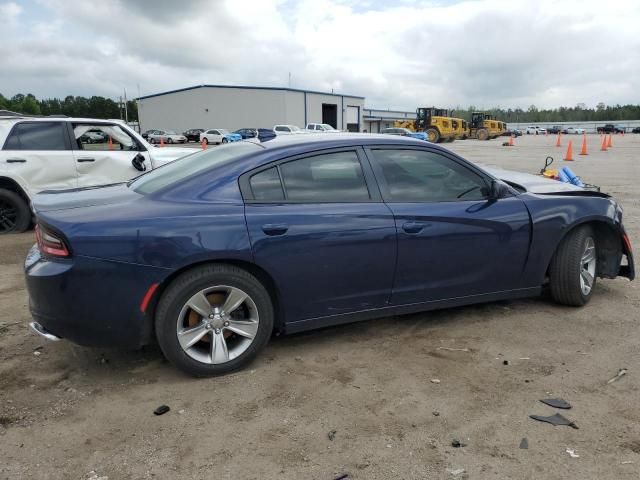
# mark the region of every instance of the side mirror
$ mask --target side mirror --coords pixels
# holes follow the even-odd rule
[[[491,183],[489,195],[489,199],[496,200],[502,198],[506,196],[509,190],[507,186],[503,183],[499,181],[493,180],[492,179]]]
[[[145,162],[145,157],[141,154],[139,153],[133,158],[131,162],[133,167],[137,170],[142,172],[146,171],[147,168],[144,162]]]

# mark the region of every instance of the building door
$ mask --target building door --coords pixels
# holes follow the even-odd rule
[[[322,103],[322,122],[330,125],[337,129],[338,128],[337,119],[337,104],[328,104]]]
[[[346,115],[346,124],[347,131],[352,132],[360,132],[360,122],[359,124],[360,117],[360,113],[359,106],[347,106]]]

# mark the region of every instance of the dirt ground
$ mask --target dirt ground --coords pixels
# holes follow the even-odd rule
[[[560,307],[543,298],[487,304],[365,322],[272,340],[258,360],[245,371],[219,378],[196,380],[183,376],[163,360],[157,347],[131,352],[82,348],[66,342],[49,343],[31,332],[22,271],[23,258],[34,239],[29,233],[0,237],[0,478],[83,479],[215,478],[220,479],[334,479],[346,473],[349,479],[558,479],[636,479],[640,477],[640,331],[640,284],[622,279],[599,281],[590,305],[580,309]],[[598,135],[589,136],[589,157],[577,156],[581,136],[572,137],[575,159],[571,165],[582,178],[616,196],[625,207],[626,226],[636,245],[640,240],[640,135],[615,136],[612,150],[600,153]],[[500,142],[458,141],[447,146],[471,160],[527,172],[538,172],[549,153],[560,163],[566,148],[555,148],[555,137],[523,136],[509,149]],[[529,414],[551,415],[558,411],[537,401],[546,397],[564,397],[574,408],[561,413],[577,423],[579,430],[531,421]],[[154,416],[153,410],[162,403],[172,407],[164,416]],[[624,367],[629,373],[611,385],[606,382]],[[459,449],[450,446],[454,438],[468,445]],[[519,449],[521,438],[528,438],[528,449]],[[572,458],[565,449],[573,449],[579,458]]]

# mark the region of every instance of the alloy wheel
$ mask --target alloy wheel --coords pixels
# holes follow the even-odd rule
[[[17,211],[15,207],[11,204],[7,202],[0,201],[0,232],[9,232],[14,230],[16,225],[17,215]]]
[[[190,298],[182,308],[177,320],[177,335],[179,343],[185,353],[195,360],[205,364],[224,364],[236,358],[246,351],[252,343],[258,331],[259,319],[258,310],[255,303],[248,294],[239,288],[222,285],[218,285],[201,290]]]
[[[589,295],[594,283],[596,264],[596,254],[595,243],[592,237],[588,237],[585,243],[585,247],[581,258],[580,281],[580,285],[583,295]]]

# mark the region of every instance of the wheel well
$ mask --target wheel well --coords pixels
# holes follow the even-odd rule
[[[597,260],[596,271],[598,277],[609,278],[614,278],[618,275],[623,249],[622,240],[618,231],[612,226],[604,221],[595,220],[588,221],[575,225],[565,233],[558,243],[554,251],[554,255],[560,245],[572,232],[581,227],[588,226],[592,228],[596,238],[597,254]],[[547,277],[550,265],[553,258],[553,254],[547,268]]]
[[[30,200],[28,196],[16,181],[10,178],[6,177],[0,177],[0,188],[12,191],[17,193],[24,199],[27,204],[29,204]]]
[[[150,343],[154,337],[155,327],[154,323],[155,313],[159,300],[166,289],[172,282],[176,278],[189,270],[209,264],[222,264],[231,265],[241,268],[255,276],[262,284],[266,289],[272,301],[274,309],[274,330],[279,333],[283,330],[284,324],[284,319],[283,310],[281,306],[280,295],[274,280],[264,269],[250,262],[233,259],[219,259],[215,260],[209,260],[191,264],[171,273],[167,278],[162,281],[156,290],[146,312],[146,323],[143,337],[146,343]]]

